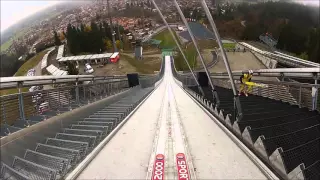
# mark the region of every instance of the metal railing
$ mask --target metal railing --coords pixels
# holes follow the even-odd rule
[[[280,54],[277,54],[261,50],[255,47],[243,42],[239,42],[239,44],[251,50],[252,51],[262,55],[266,57],[270,58],[287,65],[295,67],[315,67],[319,68],[320,66],[320,64],[305,60],[297,60],[296,58],[292,58],[287,56],[284,56]]]
[[[0,90],[4,89],[17,88],[28,87],[30,86],[45,85],[60,84],[74,82],[81,83],[79,82],[92,81],[111,81],[115,79],[124,79],[127,77],[125,76],[103,76],[83,75],[65,75],[63,76],[31,76],[11,77],[1,77],[0,80]]]
[[[305,79],[312,79],[316,80],[320,79],[320,69],[318,68],[280,68],[276,69],[265,69],[253,70],[254,76],[265,77],[276,77],[280,79],[285,78]],[[224,77],[228,77],[228,74],[225,72],[219,72],[215,73],[210,73],[211,77],[217,78]],[[243,73],[243,71],[234,71],[232,72],[233,76],[237,76],[240,77]]]
[[[104,98],[111,95],[127,90],[129,87],[128,79],[126,75],[116,76],[106,76],[80,75],[69,75],[65,76],[58,76],[8,77],[0,78],[0,89],[8,89],[17,88],[20,93],[2,96],[0,98],[0,110],[1,112],[0,121],[2,125],[1,130],[1,136],[3,136],[46,119],[64,112],[72,110],[79,107]],[[152,75],[139,75],[140,86],[143,88],[151,87],[162,78],[164,71],[164,63],[161,63],[160,71],[156,74]],[[32,86],[37,86],[37,89],[43,89],[30,92],[22,92],[23,88],[27,88]]]
[[[163,78],[164,70],[164,63],[162,63],[161,68],[157,74],[151,75],[139,75],[139,81],[140,85],[130,88],[129,86],[130,76],[121,76],[121,78],[77,76],[73,77],[66,77],[58,79],[47,77],[41,77],[42,81],[55,82],[56,88],[24,93],[22,92],[15,94],[0,97],[1,103],[1,133],[6,132],[0,136],[7,136],[1,138],[1,170],[0,177],[7,179],[65,179],[66,173],[75,168],[78,163],[82,160],[100,143],[105,143],[107,135],[117,127],[138,105],[155,87],[155,83]],[[19,89],[40,84],[30,79],[19,79],[8,80],[4,83],[19,85]],[[59,116],[56,115],[76,108],[77,109]],[[53,116],[57,116],[44,121],[43,120]],[[89,103],[92,103],[84,107],[80,107]]]
[[[279,82],[258,80],[254,82],[266,84],[269,86],[265,87],[253,87],[252,92],[252,94],[277,100],[280,100],[284,102],[287,102],[293,105],[297,105],[302,108],[303,107],[320,111],[320,106],[317,106],[313,100],[312,93],[312,87],[320,88],[320,85],[317,85],[301,83]],[[229,81],[225,79],[214,79],[213,77],[213,82],[218,86],[225,88],[230,89],[230,81]],[[237,89],[239,90],[240,84],[240,82],[236,82]],[[319,92],[318,95],[319,97]]]
[[[320,111],[320,107],[319,102],[315,102],[320,96],[320,91],[312,97],[312,88],[320,89],[320,84],[312,84],[293,82],[273,81],[259,80],[255,80],[255,77],[275,77],[280,78],[290,77],[306,79],[319,79],[319,70],[316,68],[289,68],[287,69],[268,69],[254,70],[254,74],[253,81],[259,83],[267,84],[269,87],[253,87],[252,94],[270,98],[271,99],[280,100],[284,102],[287,102],[293,105],[297,105],[308,108],[312,110],[316,110]],[[211,78],[214,84],[215,85],[229,89],[230,89],[231,85],[229,78],[227,73],[211,73]],[[193,79],[190,75],[180,73],[176,71],[174,74],[178,80],[182,82],[184,86],[195,86],[195,83]],[[233,71],[233,77],[240,77],[243,73],[240,71]],[[239,91],[240,82],[236,80],[236,87]]]
[[[70,83],[72,84],[64,84],[64,86],[51,89],[42,90],[38,91],[13,94],[0,97],[1,111],[2,116],[0,117],[1,123],[11,125],[15,124],[17,126],[23,128],[23,126],[28,126],[37,123],[33,121],[40,121],[47,118],[63,112],[68,111],[103,98],[110,95],[123,91],[129,88],[127,79],[114,79],[113,81],[99,82],[84,84]]]

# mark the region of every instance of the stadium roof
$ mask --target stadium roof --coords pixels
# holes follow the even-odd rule
[[[64,45],[60,45],[58,51],[58,53],[56,59],[58,60],[63,57],[64,49]]]
[[[75,61],[90,60],[88,59],[92,60],[97,59],[109,58],[114,54],[112,53],[106,53],[102,54],[98,54],[86,55],[75,56],[63,57],[58,60],[59,62],[70,61]]]
[[[67,75],[67,71],[64,71],[59,69],[55,66],[51,64],[51,65],[46,68],[47,71],[51,74],[55,76]]]

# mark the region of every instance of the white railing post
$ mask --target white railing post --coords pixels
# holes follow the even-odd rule
[[[318,85],[318,83],[316,79],[315,81],[315,85],[316,86],[312,87],[312,104],[313,102],[312,110],[317,110],[318,100],[318,91],[319,89],[317,85]]]
[[[21,89],[22,85],[23,87],[23,82],[18,82],[18,89],[19,95],[18,93],[19,107],[20,119],[23,120],[25,120],[24,103],[23,100],[23,95]]]

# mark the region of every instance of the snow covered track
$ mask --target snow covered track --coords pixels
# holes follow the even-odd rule
[[[103,148],[85,169],[79,174],[78,179],[142,179],[153,180],[176,179],[181,180],[194,179],[267,179],[259,169],[224,132],[201,108],[197,103],[193,101],[175,81],[172,74],[170,62],[170,57],[168,56],[165,61],[166,65],[165,74],[163,80],[154,91],[127,121],[123,126]]]

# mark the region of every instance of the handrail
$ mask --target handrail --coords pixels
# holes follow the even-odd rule
[[[264,80],[258,79],[256,80],[253,81],[257,83],[269,84],[267,85],[271,84],[276,85],[293,86],[297,86],[305,88],[317,87],[320,88],[320,84],[313,84],[307,83],[293,82],[277,81]],[[228,80],[229,83],[231,81],[226,77],[219,77],[215,79]],[[235,80],[236,84],[239,84],[240,82],[239,80]]]
[[[244,42],[239,42],[240,45],[245,46],[245,47],[266,57],[273,58],[277,58],[276,60],[284,62],[282,63],[292,64],[290,65],[294,64],[297,65],[301,67],[301,66],[306,67],[320,67],[320,64],[304,60],[299,60],[292,58],[287,57],[282,55],[270,52],[262,50],[259,49],[251,45]]]
[[[253,70],[254,74],[255,72],[258,73],[276,73],[274,72],[281,73],[303,73],[307,72],[316,73],[320,73],[320,69],[318,68],[278,68],[276,69],[263,69]],[[241,72],[239,71],[232,71],[235,72]]]
[[[265,69],[253,70],[253,72],[255,76],[264,77],[279,77],[281,78],[286,77],[302,79],[320,79],[320,69],[318,68],[282,68],[280,69]],[[211,77],[228,76],[228,73],[226,72],[219,72],[215,73],[210,73]],[[233,76],[241,76],[243,73],[243,71],[234,71],[232,72]]]
[[[19,88],[27,86],[27,87],[34,86],[52,84],[58,84],[70,82],[78,82],[76,83],[87,81],[104,81],[108,80],[123,79],[127,77],[125,76],[103,76],[83,75],[67,75],[63,76],[34,76],[8,77],[4,77],[0,78],[0,89],[4,89],[15,88],[19,87]]]
[[[281,68],[277,69],[266,69],[252,70],[255,76],[262,77],[277,77],[282,78],[287,77],[301,79],[314,79],[319,80],[320,78],[320,69],[318,68]],[[229,73],[225,72],[215,72],[210,74],[211,77],[227,77]],[[232,71],[233,76],[240,76],[246,71]],[[188,76],[191,74],[186,73],[182,73],[178,71],[177,72],[177,73],[183,76]],[[194,71],[197,72],[199,71]]]
[[[1,77],[0,79],[0,83],[18,82],[28,81],[45,80],[50,80],[65,79],[69,79],[76,80],[81,78],[86,79],[84,78],[105,79],[117,77],[125,77],[123,76],[103,76],[85,75],[66,75],[64,76],[28,76],[10,77]]]

